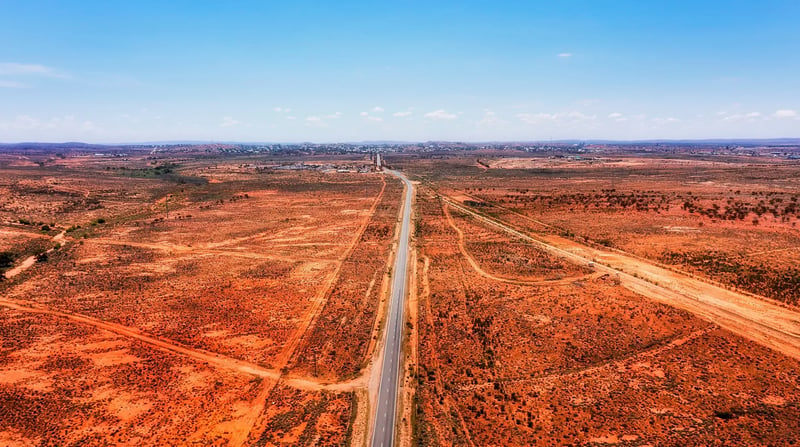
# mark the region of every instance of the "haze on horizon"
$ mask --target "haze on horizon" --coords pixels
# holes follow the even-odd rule
[[[772,138],[800,136],[800,26],[800,3],[792,0],[671,2],[614,1],[520,2],[254,2],[217,3],[140,1],[122,3],[37,1],[4,3],[0,19],[0,97],[0,142],[43,141],[129,142],[175,140],[266,141],[628,139]]]

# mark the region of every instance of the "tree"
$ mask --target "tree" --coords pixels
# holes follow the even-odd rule
[[[0,269],[7,268],[13,265],[14,259],[14,254],[11,252],[4,251],[6,252],[0,252]]]
[[[0,281],[4,280],[5,278],[4,274],[7,269],[13,265],[14,259],[14,254],[10,252],[0,252]]]

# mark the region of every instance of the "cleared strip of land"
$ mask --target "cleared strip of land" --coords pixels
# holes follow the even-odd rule
[[[616,275],[623,286],[649,298],[689,311],[730,331],[794,358],[800,359],[800,312],[763,300],[728,290],[652,264],[646,261],[619,253],[595,248],[555,235],[541,235],[533,236],[522,232],[497,219],[485,216],[449,198],[442,198],[448,205],[485,223],[501,229],[517,237],[534,243],[551,253],[576,263],[586,265],[592,263],[597,271]]]

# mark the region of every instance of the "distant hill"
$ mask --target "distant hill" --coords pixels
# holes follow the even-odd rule
[[[674,140],[667,139],[649,140],[584,140],[583,143],[600,144],[617,144],[621,145],[628,144],[666,144],[711,145],[742,145],[746,146],[763,145],[800,145],[800,138],[772,138],[768,139],[696,139]]]
[[[80,142],[49,143],[37,142],[22,142],[20,143],[0,143],[0,149],[21,150],[36,150],[59,149],[101,149],[111,147],[117,147],[115,146],[110,146],[84,143]]]

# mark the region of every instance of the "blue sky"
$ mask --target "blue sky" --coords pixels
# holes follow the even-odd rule
[[[276,141],[436,140],[494,140],[786,137],[800,136],[800,1],[520,1],[268,2],[143,1],[119,2],[18,0],[0,3],[0,141],[57,141],[126,142],[165,140]]]

